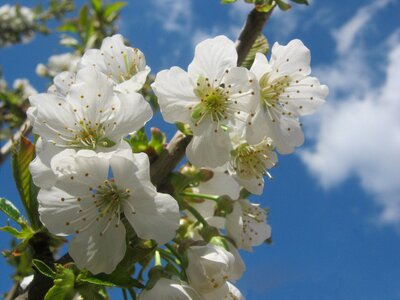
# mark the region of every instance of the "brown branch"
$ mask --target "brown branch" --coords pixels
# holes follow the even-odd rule
[[[272,13],[273,9],[266,13],[260,12],[255,9],[253,9],[249,14],[247,18],[246,23],[239,36],[236,42],[236,47],[238,54],[238,66],[241,66],[252,46],[257,38],[262,32],[265,25]]]
[[[0,150],[0,165],[3,163],[11,152],[14,142],[20,139],[22,135],[26,135],[30,133],[32,129],[32,127],[28,118],[22,123],[22,124],[18,130],[18,131],[14,133],[14,134],[7,143],[2,146]]]

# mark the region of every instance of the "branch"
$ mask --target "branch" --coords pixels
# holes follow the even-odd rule
[[[11,152],[14,142],[20,139],[22,137],[21,136],[29,134],[32,129],[32,127],[28,118],[22,123],[22,124],[18,130],[18,131],[14,133],[14,134],[6,144],[1,147],[0,152],[0,165],[2,164]]]
[[[254,9],[250,12],[247,18],[246,23],[239,36],[236,42],[236,47],[238,54],[238,66],[241,66],[252,46],[257,38],[262,32],[262,30],[272,13],[273,9],[266,13],[260,12]]]

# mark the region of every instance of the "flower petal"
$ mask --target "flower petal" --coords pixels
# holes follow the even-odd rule
[[[194,106],[201,101],[195,96],[193,89],[195,84],[190,79],[185,71],[177,67],[172,67],[171,69],[162,71],[158,73],[152,87],[153,90],[157,96],[161,112],[166,122],[173,123],[177,122],[192,123],[190,107]]]
[[[234,42],[229,39],[225,36],[220,35],[214,38],[205,40],[199,43],[196,47],[193,61],[188,68],[188,72],[193,81],[196,82],[200,76],[208,77],[211,81],[218,80],[223,76],[224,72],[232,67],[236,67],[237,63],[237,54]]]

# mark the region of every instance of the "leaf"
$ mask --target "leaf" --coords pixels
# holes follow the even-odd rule
[[[307,0],[291,0],[291,1],[296,3],[301,4],[309,5],[309,1]]]
[[[290,9],[291,7],[292,6],[288,4],[282,0],[276,0],[277,5],[278,5],[281,10],[286,11]]]
[[[104,10],[104,17],[107,21],[112,22],[113,19],[117,16],[119,12],[123,7],[127,5],[127,3],[125,2],[116,2],[106,6]]]
[[[13,148],[12,157],[12,164],[13,174],[17,189],[29,220],[31,225],[34,229],[38,229],[41,223],[39,219],[38,210],[37,193],[38,195],[39,188],[34,185],[29,171],[29,165],[35,156],[35,150],[34,145],[27,139],[22,136],[17,145]]]
[[[84,278],[79,278],[80,283],[81,282],[84,282],[93,284],[98,285],[110,287],[114,287],[117,286],[113,283],[108,281],[93,277],[82,277]]]
[[[74,298],[75,294],[74,286],[75,276],[72,270],[63,267],[59,265],[57,267],[57,273],[56,278],[54,281],[54,286],[49,290],[45,296],[44,300],[71,300]]]
[[[265,54],[269,51],[269,46],[268,42],[266,38],[263,34],[260,34],[255,41],[252,46],[252,47],[244,60],[242,64],[242,66],[247,68],[250,69],[251,65],[252,65],[256,55],[256,53],[261,53]]]
[[[12,202],[4,198],[0,198],[0,210],[2,211],[9,217],[13,220],[17,222],[19,222],[21,215],[19,211],[14,205]]]
[[[101,13],[102,4],[102,0],[90,0],[91,4],[95,11],[99,13],[100,11]]]
[[[65,22],[65,23],[61,25],[56,29],[59,31],[64,32],[68,32],[75,33],[79,30],[74,22]]]
[[[144,286],[141,282],[136,279],[135,279],[129,275],[126,271],[120,270],[123,268],[118,266],[115,271],[114,271],[110,274],[100,273],[102,274],[97,275],[95,279],[92,283],[96,284],[100,284],[100,282],[107,283],[103,285],[110,286],[116,286],[128,288],[131,287],[143,288]]]
[[[160,129],[153,127],[151,129],[151,139],[149,143],[149,146],[153,147],[157,154],[159,154],[164,150],[166,142],[166,136]]]
[[[221,0],[221,3],[224,4],[228,4],[236,2],[238,0]]]
[[[130,140],[127,140],[130,145],[131,145],[133,152],[137,153],[146,151],[146,150],[148,147],[148,139],[144,129],[144,127],[139,130],[135,132],[136,133],[131,136]]]
[[[15,228],[11,226],[8,226],[0,227],[0,230],[11,234],[17,238],[22,240],[23,239],[30,240],[28,239],[32,238],[35,233],[35,231],[30,227],[25,224],[21,223],[22,225],[22,229],[23,230],[19,231]]]
[[[55,278],[56,276],[56,272],[51,269],[47,264],[42,261],[37,259],[33,259],[32,262],[35,267],[36,267],[39,272],[46,276],[51,278]]]

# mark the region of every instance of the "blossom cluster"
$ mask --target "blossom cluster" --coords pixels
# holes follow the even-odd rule
[[[142,240],[151,240],[158,245],[154,253],[156,266],[161,266],[160,257],[180,270],[164,272],[155,279],[150,276],[148,284],[141,294],[139,299],[244,299],[243,294],[232,284],[243,275],[245,267],[238,250],[250,250],[271,238],[271,228],[267,221],[268,211],[247,199],[248,194],[262,194],[264,186],[264,176],[271,176],[269,170],[277,164],[277,153],[288,154],[304,142],[299,116],[313,113],[323,102],[329,90],[315,78],[310,76],[310,53],[300,40],[294,40],[285,46],[274,44],[269,62],[264,54],[258,53],[250,70],[237,66],[237,55],[234,43],[223,35],[205,40],[196,46],[194,58],[187,72],[176,66],[158,73],[152,86],[165,121],[171,123],[185,123],[190,129],[191,141],[186,150],[188,161],[176,174],[185,178],[168,194],[160,193],[151,181],[149,157],[144,153],[134,153],[124,137],[136,134],[153,116],[152,108],[140,92],[150,71],[143,54],[139,49],[126,46],[121,35],[105,38],[100,49],[91,49],[75,62],[75,66],[54,76],[53,84],[47,92],[29,96],[31,106],[27,113],[35,132],[39,137],[36,143],[36,157],[30,166],[33,182],[41,188],[38,196],[40,219],[51,232],[58,235],[73,235],[68,250],[78,269],[86,269],[93,274],[112,273],[128,252],[127,240],[133,235]]]
[[[16,43],[29,41],[32,37],[34,32],[35,22],[34,23],[35,17],[31,9],[27,7],[17,5],[13,6],[7,4],[0,6],[0,47],[8,46]]]

